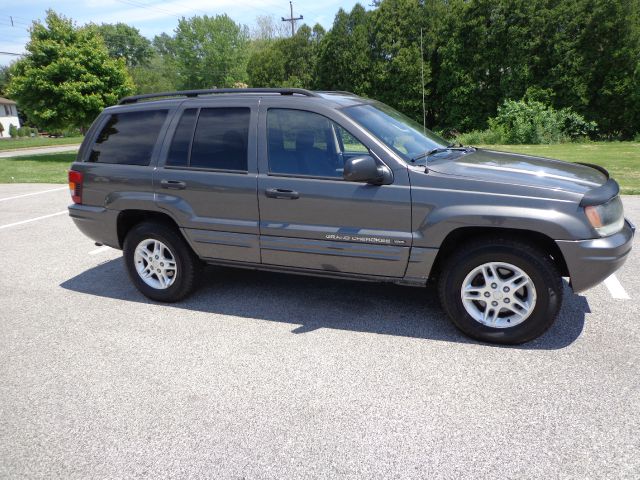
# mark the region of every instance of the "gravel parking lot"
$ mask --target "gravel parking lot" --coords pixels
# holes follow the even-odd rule
[[[140,295],[128,281],[119,251],[97,247],[77,230],[65,212],[70,197],[64,186],[40,185],[0,185],[0,240],[3,267],[0,282],[0,478],[181,478],[190,477],[251,479],[328,478],[640,478],[640,246],[637,239],[630,259],[611,281],[577,296],[567,287],[562,313],[553,328],[538,340],[516,348],[482,345],[459,334],[443,315],[431,290],[214,268],[208,269],[205,282],[193,297],[177,305],[154,304]],[[628,218],[640,225],[640,197],[624,197]]]

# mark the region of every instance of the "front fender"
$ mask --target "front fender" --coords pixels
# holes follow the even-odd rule
[[[575,211],[569,212],[551,208],[512,206],[499,206],[488,204],[473,205],[461,204],[432,209],[418,221],[414,230],[414,246],[433,248],[439,247],[447,236],[454,230],[465,227],[472,227],[521,230],[526,231],[534,231],[545,235],[554,240],[582,238],[588,238],[591,234],[584,222],[580,220]]]

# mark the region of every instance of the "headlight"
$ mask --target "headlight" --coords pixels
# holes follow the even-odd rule
[[[600,205],[584,207],[585,213],[590,223],[600,236],[604,237],[616,233],[622,229],[624,222],[623,206],[619,196],[615,196],[606,203]]]

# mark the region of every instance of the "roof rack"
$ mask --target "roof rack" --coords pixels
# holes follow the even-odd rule
[[[317,93],[305,89],[297,88],[219,88],[217,89],[208,89],[190,90],[167,92],[155,93],[130,96],[123,98],[119,101],[119,105],[130,104],[136,103],[141,100],[146,100],[155,98],[172,97],[186,97],[191,98],[203,95],[238,93],[268,93],[284,95],[301,95],[309,97],[320,97]]]
[[[359,96],[356,94],[348,91],[334,90],[324,90],[320,91],[316,91],[316,93],[331,94],[339,95],[352,96]]]

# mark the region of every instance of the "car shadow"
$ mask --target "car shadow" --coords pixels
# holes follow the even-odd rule
[[[375,283],[359,282],[229,268],[206,267],[199,290],[186,299],[168,307],[293,324],[292,334],[301,334],[323,328],[354,331],[461,343],[482,344],[463,335],[449,321],[439,306],[435,287],[417,288]],[[122,259],[118,258],[98,265],[62,283],[62,288],[80,293],[141,303],[155,303],[138,292],[129,281]],[[585,314],[590,312],[586,298],[576,294],[565,284],[564,301],[560,314],[551,329],[538,339],[516,347],[487,346],[498,348],[543,349],[561,349],[573,343],[580,335],[584,326]]]

